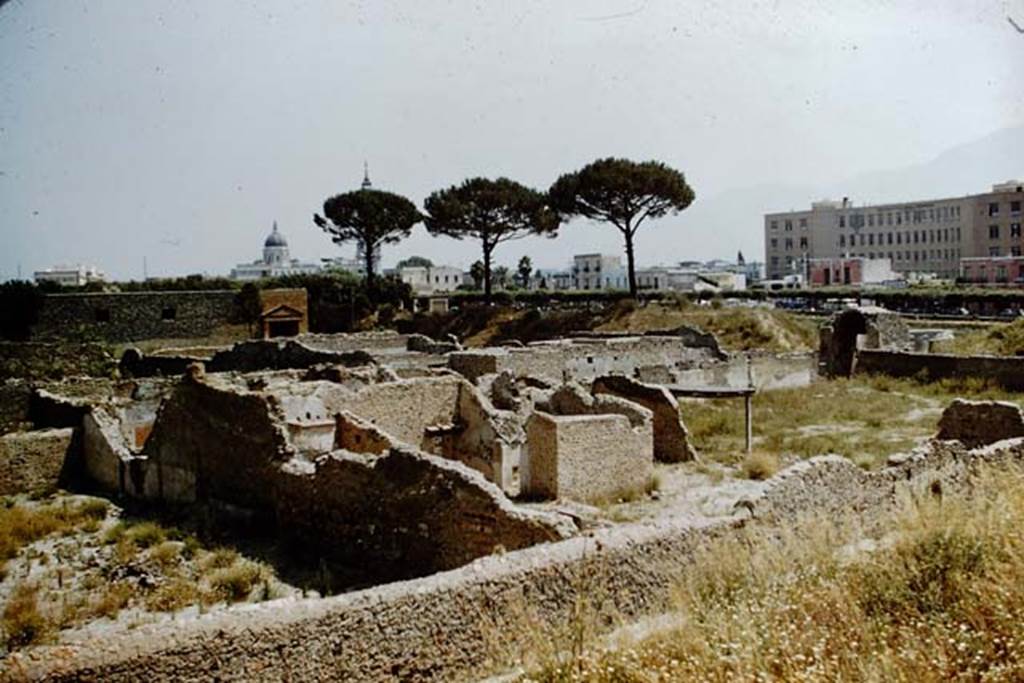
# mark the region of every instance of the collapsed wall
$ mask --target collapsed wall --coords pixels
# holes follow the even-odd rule
[[[122,625],[80,642],[23,651],[8,658],[9,667],[23,677],[50,681],[173,679],[184,681],[269,678],[385,681],[398,679],[443,680],[479,678],[521,661],[535,644],[529,623],[562,623],[571,618],[581,599],[600,602],[602,610],[623,619],[651,615],[672,607],[674,585],[704,545],[752,524],[775,530],[805,518],[845,520],[852,513],[870,525],[920,497],[969,491],[972,473],[982,466],[1024,462],[1024,439],[1018,437],[970,450],[958,441],[933,442],[878,471],[867,472],[836,456],[816,457],[788,468],[766,482],[763,492],[749,502],[755,518],[735,517],[697,523],[677,518],[596,530],[592,534],[485,558],[455,570],[411,581],[329,598],[275,603],[131,629]]]
[[[116,419],[106,410],[93,411],[86,423],[88,470],[99,483],[132,496],[166,504],[201,504],[250,522],[268,524],[284,538],[327,560],[359,568],[381,579],[407,578],[454,567],[501,548],[509,550],[562,538],[574,532],[572,522],[558,515],[520,510],[479,473],[458,462],[426,453],[409,443],[416,433],[390,434],[387,429],[417,414],[422,422],[449,416],[428,410],[423,399],[436,396],[435,410],[458,410],[461,389],[470,385],[457,377],[443,377],[433,384],[417,380],[379,384],[355,392],[327,382],[309,382],[304,393],[292,394],[248,388],[245,377],[204,376],[195,368],[160,406],[151,434],[140,453],[130,450]],[[419,401],[420,414],[408,402],[408,394]]]

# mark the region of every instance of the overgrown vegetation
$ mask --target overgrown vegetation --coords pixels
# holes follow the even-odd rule
[[[60,494],[44,501],[8,498],[0,509],[0,558],[7,563],[0,575],[0,603],[4,604],[0,619],[0,652],[47,641],[61,631],[101,618],[117,619],[126,609],[135,619],[148,612],[173,611],[196,605],[203,609],[218,603],[265,600],[295,590],[281,583],[270,566],[246,557],[233,548],[206,549],[196,537],[150,520],[117,519],[118,511],[105,500]]]
[[[984,473],[970,497],[933,499],[907,511],[865,539],[855,519],[809,523],[784,534],[749,531],[714,542],[701,551],[676,588],[676,609],[672,620],[636,641],[619,645],[597,638],[598,626],[608,622],[597,601],[586,598],[587,608],[573,610],[566,623],[529,625],[541,646],[534,650],[533,672],[522,681],[614,683],[661,681],[805,681],[868,680],[875,681],[1022,680],[1024,672],[1024,471],[1006,469]],[[584,643],[571,635],[586,634]]]
[[[1008,323],[996,323],[984,329],[955,334],[953,341],[936,342],[934,350],[938,352],[951,353],[965,355],[978,355],[983,354],[1005,356],[1014,356],[1024,354],[1024,318]]]
[[[933,435],[937,418],[944,406],[956,396],[1008,400],[1014,400],[1012,395],[981,380],[971,379],[924,383],[879,376],[815,383],[805,387],[758,392],[753,399],[755,446],[762,464],[744,460],[744,420],[742,403],[734,400],[687,400],[682,403],[681,412],[696,447],[705,459],[740,466],[746,476],[759,479],[764,475],[763,458],[772,457],[785,461],[827,453],[842,455],[865,467],[876,467],[890,454],[910,449],[923,438]]]

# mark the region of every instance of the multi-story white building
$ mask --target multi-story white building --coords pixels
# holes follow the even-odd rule
[[[1024,244],[1021,227],[1024,182],[1015,180],[993,185],[991,192],[966,196],[904,203],[856,206],[848,200],[814,202],[809,210],[766,214],[764,218],[765,254],[768,279],[778,279],[790,274],[805,274],[811,260],[822,258],[888,259],[897,273],[929,273],[946,278],[955,278],[959,272],[961,258],[1021,255]]]
[[[78,287],[93,282],[106,282],[106,275],[94,265],[74,264],[76,265],[59,265],[43,270],[35,271],[34,279],[37,283],[44,282],[53,282],[65,286]]]
[[[403,282],[410,285],[414,294],[419,295],[453,291],[465,282],[465,275],[461,269],[449,266],[406,266],[399,269],[389,270],[386,274],[397,276]]]
[[[233,279],[243,281],[252,281],[264,278],[301,274],[313,274],[320,273],[323,269],[321,265],[316,263],[303,263],[296,259],[290,258],[287,240],[279,231],[276,220],[273,224],[272,233],[265,239],[262,259],[252,262],[235,266],[229,275]]]
[[[621,257],[617,255],[597,254],[574,255],[572,268],[573,284],[573,289],[584,290],[628,289],[627,273],[622,264]]]

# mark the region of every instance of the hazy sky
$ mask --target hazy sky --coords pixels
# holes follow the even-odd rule
[[[227,272],[235,263],[257,258],[274,219],[290,241],[292,255],[307,260],[354,251],[334,246],[310,221],[327,196],[358,187],[365,159],[376,187],[405,194],[419,205],[429,192],[475,175],[510,177],[544,190],[562,172],[607,155],[659,159],[685,172],[700,201],[734,188],[761,183],[821,184],[861,173],[927,161],[948,148],[1024,122],[1024,38],[1005,20],[1011,14],[1024,26],[1024,0],[694,2],[645,0],[274,2],[99,0],[14,0],[0,6],[0,280],[63,261],[94,263],[118,278],[140,278],[145,255],[151,275]],[[736,249],[761,250],[761,218],[751,215],[750,236],[740,246],[707,225],[691,225],[686,212],[642,228],[637,258],[647,263],[733,255]],[[498,262],[512,264],[525,252],[541,267],[561,267],[574,252],[622,249],[614,228],[578,222],[565,226],[559,239],[515,241],[496,252]],[[419,227],[411,239],[384,253],[385,266],[414,252],[463,267],[479,257],[476,243],[431,238]]]

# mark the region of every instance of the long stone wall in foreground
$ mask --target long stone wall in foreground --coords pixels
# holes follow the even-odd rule
[[[548,621],[565,620],[579,592],[605,597],[606,607],[630,618],[667,609],[672,586],[704,543],[750,524],[787,525],[806,515],[837,517],[857,512],[870,522],[892,512],[909,497],[929,495],[940,487],[945,495],[966,488],[972,468],[984,462],[1020,461],[1024,454],[1024,439],[1012,439],[970,451],[957,442],[935,442],[880,471],[866,473],[839,456],[820,456],[784,470],[746,508],[754,513],[754,522],[738,517],[697,524],[671,520],[599,530],[590,535],[483,558],[453,571],[331,598],[273,602],[221,611],[190,620],[177,619],[137,628],[113,627],[107,634],[72,644],[38,648],[13,655],[5,663],[7,680],[90,681],[325,680],[459,680],[487,674],[502,665],[491,658],[498,642],[513,661],[516,652],[528,650],[531,642],[519,623],[525,605],[536,618]]]

